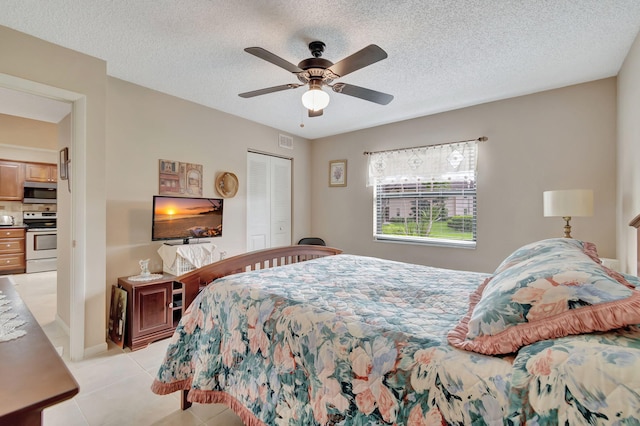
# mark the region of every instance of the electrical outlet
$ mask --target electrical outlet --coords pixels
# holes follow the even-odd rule
[[[221,251],[219,254],[219,260],[222,260],[226,258],[227,252],[225,251]]]

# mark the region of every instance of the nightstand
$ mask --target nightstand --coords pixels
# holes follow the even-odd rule
[[[133,351],[144,348],[149,344],[172,335],[183,313],[184,292],[182,283],[175,281],[175,276],[168,274],[163,274],[161,278],[147,281],[132,280],[126,277],[118,278],[118,286],[127,292],[125,335],[125,344]]]

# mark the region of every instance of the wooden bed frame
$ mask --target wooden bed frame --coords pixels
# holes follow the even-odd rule
[[[306,261],[313,259],[343,253],[340,249],[323,246],[311,245],[292,245],[249,252],[231,257],[202,267],[177,277],[176,281],[183,283],[184,295],[184,306],[188,307],[203,288],[216,279],[225,276],[243,272],[263,269]],[[182,390],[181,405],[182,411],[193,405],[187,400],[188,390]]]

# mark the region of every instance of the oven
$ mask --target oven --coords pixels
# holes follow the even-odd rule
[[[29,273],[37,272],[52,271],[57,269],[57,212],[23,212],[23,223],[27,226],[26,233],[26,272]]]

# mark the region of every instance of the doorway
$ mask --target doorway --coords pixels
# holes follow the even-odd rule
[[[66,295],[69,308],[69,354],[72,361],[80,360],[84,357],[85,291],[83,278],[85,275],[84,250],[70,250],[78,245],[86,247],[84,236],[77,230],[82,230],[86,219],[83,214],[78,215],[73,212],[84,212],[86,202],[83,191],[75,191],[69,194],[66,207],[69,217],[67,229],[59,229],[59,234],[64,240],[62,245],[69,247],[66,257],[62,256],[66,260],[69,273],[68,282],[68,291]],[[82,160],[86,145],[86,97],[80,94],[0,73],[0,87],[65,103],[71,105],[70,151],[75,152],[77,161],[70,163],[70,175],[79,177],[84,176],[85,165]]]

